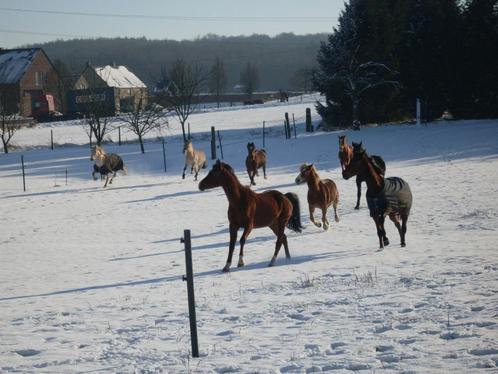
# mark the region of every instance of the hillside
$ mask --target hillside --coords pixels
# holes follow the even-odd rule
[[[52,60],[59,59],[66,63],[75,74],[81,72],[87,60],[96,65],[116,63],[127,66],[149,85],[156,81],[163,67],[168,68],[177,58],[182,58],[189,62],[200,64],[207,72],[215,58],[219,57],[224,61],[227,73],[229,89],[239,82],[240,71],[248,62],[255,64],[259,72],[260,90],[298,89],[292,85],[292,77],[298,69],[314,67],[316,63],[316,55],[321,42],[326,40],[327,34],[317,34],[300,36],[292,34],[281,34],[274,37],[262,35],[227,37],[211,35],[193,40],[176,41],[172,40],[154,40],[126,38],[108,39],[78,39],[66,41],[58,41],[37,45],[45,50]]]

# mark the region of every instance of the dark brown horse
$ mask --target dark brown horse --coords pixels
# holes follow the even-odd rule
[[[384,178],[381,168],[374,163],[360,143],[359,144],[353,143],[353,157],[350,163],[342,173],[345,180],[355,175],[361,176],[367,183],[367,203],[370,211],[370,215],[373,219],[375,223],[381,249],[389,243],[384,227],[385,216],[388,216],[394,223],[399,233],[402,247],[406,246],[405,237],[407,229],[407,222],[412,203],[412,194],[409,185],[403,179],[396,177]]]
[[[258,173],[258,168],[263,168],[264,177],[266,180],[266,151],[263,149],[256,149],[255,144],[251,142],[247,144],[248,154],[246,161],[246,167],[251,183],[251,185],[255,185],[254,178]]]
[[[240,249],[238,267],[244,266],[243,255],[243,250],[247,237],[254,228],[269,227],[277,237],[274,254],[269,265],[274,265],[280,249],[283,243],[287,259],[290,257],[287,238],[284,232],[286,226],[296,232],[301,232],[299,200],[296,194],[290,193],[284,194],[275,190],[270,190],[259,194],[239,182],[232,168],[228,165],[218,160],[209,173],[199,184],[200,191],[217,187],[222,187],[228,199],[228,214],[230,234],[230,240],[228,257],[223,272],[229,272],[239,228],[244,228],[243,234],[240,239]]]
[[[346,142],[346,136],[339,136],[339,150],[338,155],[341,165],[342,171],[350,163],[353,156],[353,147]],[[360,175],[356,175],[357,195],[357,202],[355,208],[357,211],[360,207],[361,191],[361,185],[364,181]],[[384,160],[380,156],[372,155],[371,157],[373,162],[379,166],[382,170],[382,173],[384,176],[386,168]]]
[[[339,199],[339,194],[335,182],[330,179],[320,179],[320,178],[314,165],[303,164],[300,168],[300,174],[296,177],[295,182],[297,184],[307,183],[308,187],[308,192],[307,197],[311,222],[318,227],[321,227],[321,223],[315,221],[313,214],[316,207],[322,211],[322,219],[324,231],[329,229],[329,223],[326,216],[328,208],[332,205],[334,209],[335,221],[339,223],[339,218],[337,214],[337,207]]]

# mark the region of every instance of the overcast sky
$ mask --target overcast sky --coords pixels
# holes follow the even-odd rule
[[[93,37],[145,37],[151,39],[191,39],[211,33],[222,35],[236,35],[267,34],[272,36],[284,32],[292,32],[296,34],[331,32],[344,5],[344,0],[210,0],[143,0],[139,1],[119,0],[0,0],[0,47],[11,48],[33,43],[62,39]]]

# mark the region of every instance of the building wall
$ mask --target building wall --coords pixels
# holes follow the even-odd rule
[[[19,107],[21,116],[30,116],[31,114],[32,97],[37,95],[46,94],[50,94],[55,95],[55,93],[50,91],[47,85],[47,79],[49,75],[55,73],[53,66],[46,56],[42,51],[39,51],[35,57],[20,81],[19,87],[20,103]],[[60,110],[56,106],[55,110]]]

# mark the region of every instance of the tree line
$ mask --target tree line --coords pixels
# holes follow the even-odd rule
[[[205,72],[209,72],[213,64],[217,59],[223,62],[225,71],[228,90],[240,83],[242,70],[249,64],[257,69],[259,77],[259,90],[302,90],[302,71],[316,66],[316,54],[322,41],[326,40],[328,34],[295,35],[289,32],[272,37],[265,35],[239,36],[227,37],[210,34],[193,40],[176,41],[172,40],[149,40],[145,38],[112,38],[61,40],[47,43],[32,45],[32,47],[42,47],[53,61],[58,60],[64,63],[72,74],[80,74],[88,61],[95,66],[111,64],[125,65],[150,87],[154,87],[163,70],[169,70],[179,58],[202,68]]]
[[[456,118],[496,118],[498,114],[498,7],[496,0],[396,0],[379,0],[374,3],[367,0],[348,0],[341,14],[337,26],[321,46],[317,56],[319,67],[313,75],[314,88],[326,95],[326,104],[317,106],[318,111],[330,126],[350,126],[354,121],[369,122],[381,122],[407,120],[414,117],[416,98],[421,100],[423,117],[430,120],[440,117],[444,111],[448,111]]]

